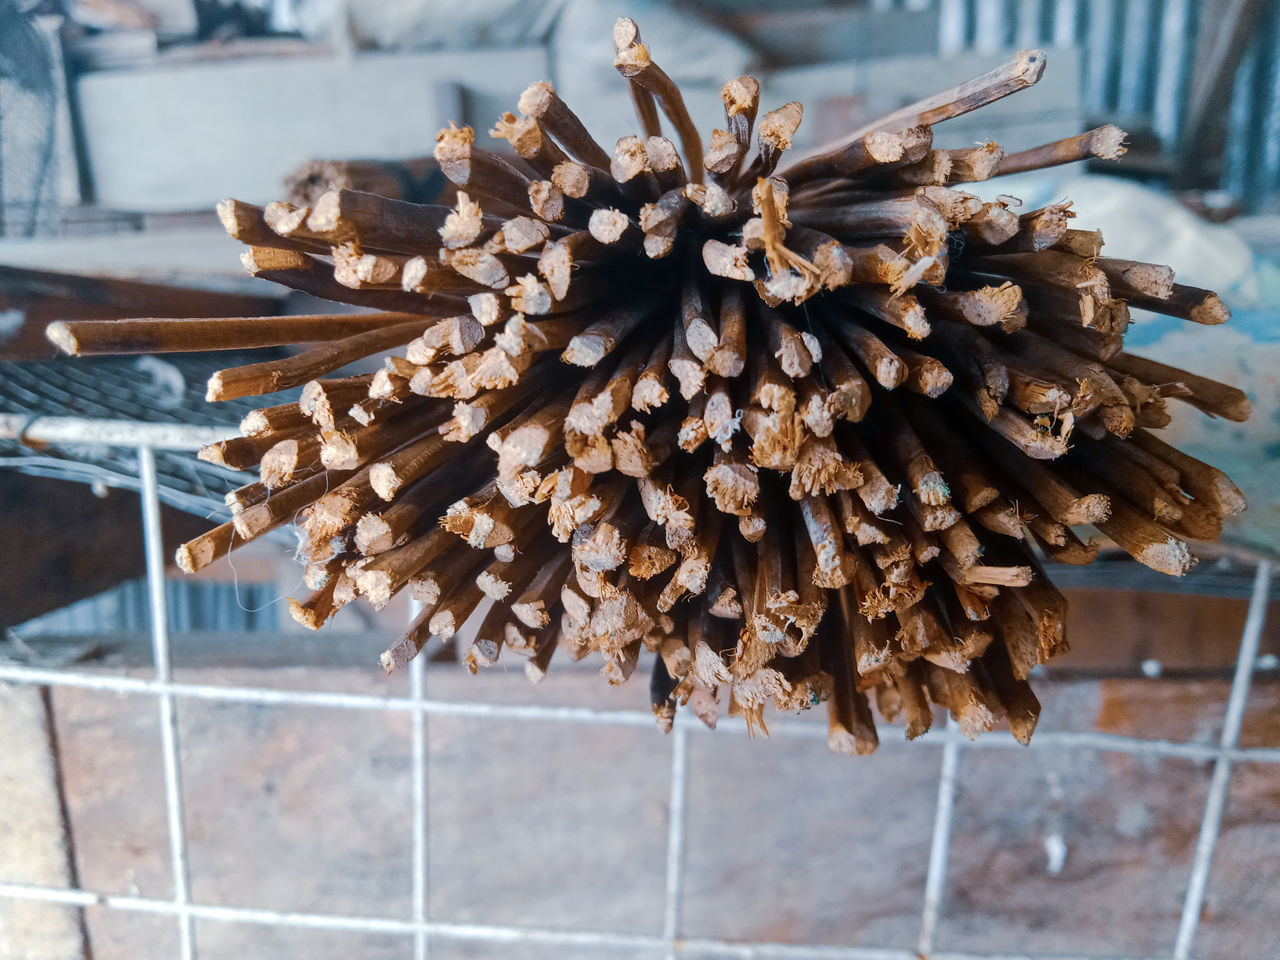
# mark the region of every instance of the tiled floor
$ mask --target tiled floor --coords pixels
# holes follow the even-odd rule
[[[916,940],[942,750],[934,743],[900,744],[901,730],[885,726],[876,756],[850,759],[828,753],[821,737],[748,740],[725,718],[720,731],[689,734],[687,847],[681,932],[691,938],[912,948]],[[428,716],[431,911],[438,920],[661,934],[672,742],[647,728]],[[1102,955],[1168,955],[1175,932],[1211,768],[1208,764],[1094,752],[1002,749],[961,751],[946,903],[938,948]],[[410,722],[404,713],[179,701],[178,705],[194,899],[198,902],[408,919],[411,915]],[[155,704],[150,698],[61,689],[53,696],[78,869],[86,887],[166,898],[171,880]],[[1280,865],[1280,766],[1237,767],[1196,954],[1207,959],[1268,957]],[[1216,739],[1227,683],[1141,680],[1041,684],[1045,729],[1087,729],[1180,739]],[[611,691],[584,665],[566,665],[533,688],[516,668],[470,677],[451,665],[433,664],[427,673],[428,694],[442,698],[646,709],[643,683]],[[202,958],[396,958],[410,955],[406,936],[273,929],[202,920],[196,927]],[[86,918],[96,960],[159,960],[176,955],[173,920],[93,909]],[[370,670],[187,670],[188,681],[402,693]],[[436,940],[433,958],[600,957],[601,950]],[[1245,742],[1275,745],[1278,684],[1258,681]],[[1061,869],[1051,871],[1047,837],[1058,837]],[[814,715],[776,723],[822,722]],[[643,950],[621,960],[649,960]]]

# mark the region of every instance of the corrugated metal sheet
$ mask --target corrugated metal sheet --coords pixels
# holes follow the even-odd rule
[[[170,579],[164,582],[169,629],[175,632],[207,632],[236,633],[279,630],[282,616],[280,588],[273,582],[220,583]],[[148,594],[145,577],[122,583],[104,592],[43,615],[12,628],[10,633],[22,639],[38,638],[43,635],[84,635],[130,633],[145,633],[150,627]]]
[[[1083,54],[1082,97],[1089,116],[1155,135],[1165,152],[1172,154],[1182,129],[1203,5],[1190,0],[939,0],[939,52],[949,54],[971,49],[987,52],[1029,46],[1078,46]],[[1258,27],[1249,34],[1248,45],[1233,82],[1226,151],[1219,186],[1241,199],[1246,210],[1275,209],[1280,203],[1280,4],[1261,3]]]

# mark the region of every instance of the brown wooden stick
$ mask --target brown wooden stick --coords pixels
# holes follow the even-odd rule
[[[1015,677],[1007,648],[1002,644],[991,644],[982,656],[982,662],[991,678],[995,690],[1006,713],[1011,732],[1016,739],[1025,746],[1030,742],[1040,715],[1041,705],[1026,680]]]
[[[606,313],[588,325],[583,331],[572,338],[561,357],[566,363],[586,367],[594,366],[610,353],[651,314],[655,304],[651,303],[616,308]]]
[[[1112,125],[1108,124],[1085,133],[1024,151],[1005,156],[1000,162],[996,175],[1004,175],[1040,169],[1094,157],[1107,160],[1114,160],[1127,153],[1124,143],[1126,132]]]
[[[465,194],[459,194],[458,208],[410,203],[370,193],[335,188],[318,199],[306,221],[308,231],[324,236],[331,244],[356,241],[364,252],[378,251],[410,255],[439,249],[443,245],[449,248],[467,246],[482,234],[493,233],[501,226],[501,218],[494,216],[484,216]],[[471,232],[464,238],[459,238],[459,210],[466,210]],[[473,205],[474,215],[469,214]]]
[[[474,145],[474,131],[469,127],[450,126],[437,132],[434,155],[442,171],[449,180],[473,193],[492,198],[516,208],[525,207],[529,195],[529,180],[519,170],[496,155]]]
[[[433,303],[426,303],[417,295],[386,289],[352,289],[336,281],[331,265],[307,255],[253,246],[242,253],[241,261],[250,275],[326,300],[382,310],[437,315],[458,304],[456,299],[440,294]]]
[[[206,399],[210,401],[227,400],[249,395],[269,393],[299,385],[337,369],[356,360],[406,343],[423,330],[425,317],[410,322],[394,323],[326,344],[285,359],[274,360],[216,371],[209,379]]]
[[[79,320],[59,321],[49,325],[45,335],[67,354],[81,356],[114,354],[188,352],[258,348],[316,341],[333,341],[409,319],[414,315],[401,313],[325,314],[278,317],[239,317],[188,319],[153,318],[120,320]]]
[[[983,181],[993,177],[1005,153],[998,143],[987,142],[974,147],[946,151],[950,161],[949,174],[946,179],[947,183],[961,183]]]
[[[1123,500],[1112,498],[1111,517],[1097,524],[1098,528],[1140,563],[1160,572],[1176,576],[1183,576],[1197,563],[1186,543],[1171,535],[1157,524]]]
[[[1157,297],[1135,290],[1129,298],[1131,306],[1140,308],[1206,325],[1218,325],[1226,322],[1230,317],[1230,312],[1217,295],[1207,290],[1174,283],[1171,287],[1169,296],[1165,298]]]
[[[250,437],[236,437],[202,447],[198,453],[198,458],[206,462],[236,470],[244,470],[257,466],[264,454],[277,443],[294,436],[300,436],[309,432],[309,424],[304,423],[274,434],[266,434]]]
[[[302,414],[311,418],[312,422],[322,428],[331,428],[348,405],[364,397],[372,388],[376,376],[369,374],[348,377],[309,381],[304,385],[299,401],[299,409]]]
[[[1181,487],[1223,517],[1236,515],[1244,511],[1247,504],[1242,493],[1223,472],[1176,449],[1145,430],[1136,430],[1129,440],[1135,446],[1176,470],[1180,478]]]
[[[557,165],[567,160],[566,155],[543,131],[535,118],[527,116],[517,117],[509,112],[501,116],[490,131],[490,136],[507,140],[518,156],[544,177],[549,178]]]
[[[930,325],[921,306],[913,295],[893,296],[883,288],[868,285],[851,288],[841,294],[850,302],[883,322],[903,330],[912,340],[924,339],[931,331]]]
[[[967,238],[973,240],[981,245],[995,246],[1000,245],[1010,240],[1018,234],[1020,225],[1018,216],[1011,211],[1004,202],[994,201],[983,205],[982,209],[964,224],[964,232]]]
[[[252,410],[242,418],[240,425],[240,433],[247,437],[279,432],[303,426],[311,422],[309,416],[303,413],[297,401],[289,403]]]
[[[232,521],[228,521],[179,546],[175,558],[176,565],[186,573],[195,573],[228,554],[236,545],[236,528]]]
[[[877,165],[893,163],[902,159],[908,140],[924,136],[931,139],[931,132],[926,129],[914,134],[910,130],[896,131],[871,131],[832,151],[809,157],[785,169],[781,174],[794,187],[804,183],[838,177],[851,178],[870,170]]]
[[[904,383],[908,375],[907,365],[881,340],[864,327],[855,323],[833,322],[828,328],[850,351],[881,387],[891,390]]]
[[[216,207],[217,215],[228,235],[247,245],[320,253],[327,253],[329,245],[325,240],[300,237],[283,237],[276,233],[266,221],[264,208],[234,199],[226,199],[219,202]]]
[[[1119,353],[1106,362],[1110,368],[1152,384],[1165,384],[1176,383],[1186,387],[1190,394],[1178,397],[1211,416],[1219,416],[1235,422],[1244,422],[1250,417],[1251,403],[1245,393],[1238,389],[1155,361],[1125,353]]]
[[[609,170],[610,157],[595,141],[575,114],[565,105],[550,82],[536,82],[528,87],[519,99],[518,110],[537,119],[540,126],[548,132],[570,156],[581,162],[602,170]]]
[[[259,469],[260,482],[270,489],[282,486],[290,482],[299,471],[307,472],[320,459],[321,449],[320,437],[312,433],[294,439],[287,439],[275,444],[263,455]]]
[[[872,130],[900,130],[917,125],[933,125],[977,109],[1035,84],[1041,78],[1045,65],[1045,56],[1042,50],[1023,50],[1012,60],[993,69],[986,74],[908,106],[875,121],[864,128],[854,132],[853,137],[861,136]]]

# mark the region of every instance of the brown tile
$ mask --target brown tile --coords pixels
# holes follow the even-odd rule
[[[557,722],[445,718],[429,718],[432,917],[438,920],[645,933],[661,931],[671,747],[660,735],[647,729],[576,725]]]
[[[410,855],[409,719],[408,714],[196,701],[179,704],[193,899],[205,903],[393,917],[409,915]]]
[[[925,745],[884,746],[873,756],[848,758],[831,753],[823,738],[776,737],[751,741],[742,736],[696,732],[690,735],[688,847],[682,934],[724,940],[904,947],[915,944],[941,753]],[[882,737],[897,735],[887,728]]]
[[[1187,680],[1145,678],[1103,680],[1098,683],[1100,702],[1094,725],[1100,731],[1149,740],[1171,740],[1217,744],[1220,740],[1231,684],[1229,680]]]
[[[1067,634],[1072,650],[1054,664],[1065,669],[1097,669],[1117,671],[1135,668],[1148,658],[1160,661],[1165,669],[1205,670],[1218,667],[1228,672],[1234,664],[1249,606],[1248,597],[1225,598],[1207,595],[1095,589],[1070,589],[1063,591],[1069,602]],[[1261,653],[1280,653],[1280,612],[1273,603],[1261,639]]]
[[[412,935],[323,930],[315,930],[213,921],[197,921],[196,936],[200,960],[277,960],[353,960],[404,960],[412,955]]]
[[[1269,676],[1255,675],[1244,714],[1239,743],[1243,747],[1280,747],[1280,683],[1273,673]]]
[[[548,945],[544,943],[464,941],[437,937],[432,940],[430,947],[431,960],[535,960],[663,960],[666,952],[659,949],[637,949],[612,947]]]
[[[1202,960],[1227,960],[1240,957],[1280,956],[1280,929],[1276,915],[1276,891],[1280,889],[1280,764],[1234,764],[1219,839],[1215,850],[1205,903],[1193,954]]]
[[[937,938],[938,950],[1046,952],[1085,957],[1108,955],[1166,956],[1173,946],[1211,766],[1187,761],[1151,759],[1082,750],[1013,752],[980,749],[961,752],[944,915]],[[1057,875],[1049,873],[1050,837],[1057,835],[1065,846],[1065,858]]]
[[[63,782],[80,884],[87,889],[160,898],[173,896],[169,841],[157,700],[152,696],[102,693],[68,687],[53,688],[53,707],[61,757]]]
[[[1032,686],[1043,707],[1038,729],[1042,731],[1101,732],[1142,739],[1215,744],[1219,741],[1231,684],[1229,679],[1214,680],[1159,678],[1064,679],[1049,677],[1031,677]]]
[[[179,955],[179,939],[177,921],[174,917],[95,906],[85,909],[86,926],[92,951],[92,960],[171,960]]]

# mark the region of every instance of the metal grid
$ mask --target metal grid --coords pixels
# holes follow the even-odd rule
[[[115,427],[108,440],[91,422],[81,421],[84,437],[73,436],[66,423],[51,424],[61,443],[135,443],[139,462],[155,676],[149,680],[0,663],[0,682],[155,696],[159,714],[169,840],[174,883],[172,899],[118,895],[101,891],[0,882],[0,896],[86,908],[91,906],[172,917],[177,926],[182,960],[196,960],[195,920],[320,930],[402,935],[412,943],[415,960],[427,959],[432,939],[587,947],[602,951],[647,949],[673,960],[690,950],[747,958],[827,958],[841,960],[1068,960],[1051,955],[957,952],[937,949],[936,934],[943,907],[958,768],[963,750],[1021,747],[1010,735],[991,733],[967,742],[952,721],[913,751],[940,744],[942,753],[937,802],[916,950],[681,938],[680,931],[687,811],[688,737],[706,728],[680,714],[673,728],[665,889],[661,936],[432,920],[429,893],[426,718],[430,716],[652,727],[652,715],[642,711],[498,704],[433,699],[426,695],[422,658],[411,662],[409,696],[395,697],[173,682],[171,669],[155,450],[192,451],[208,440],[204,430]],[[411,713],[412,813],[412,915],[410,919],[283,911],[192,902],[181,784],[182,773],[175,705],[178,698],[263,705],[324,707],[349,710]],[[1239,737],[1263,627],[1272,576],[1271,563],[1258,564],[1219,743],[1213,744],[1151,740],[1094,732],[1040,731],[1031,742],[1034,750],[1084,748],[1139,756],[1177,758],[1214,763],[1173,952],[1169,958],[1110,958],[1114,960],[1191,960],[1233,766],[1242,763],[1280,764],[1280,748],[1240,748]],[[777,723],[775,736],[814,739],[827,735],[821,724]],[[41,421],[29,423],[26,436],[41,440]],[[901,747],[902,741],[887,741],[881,749]]]

